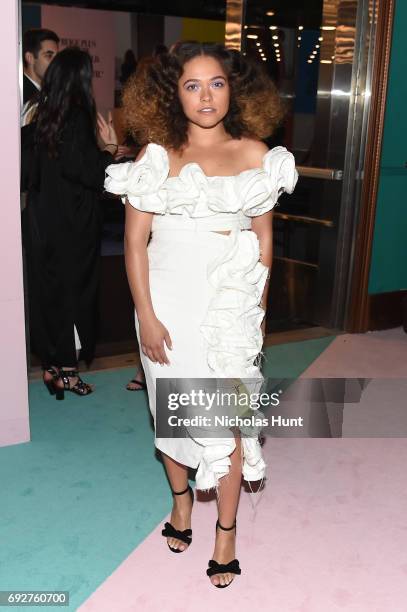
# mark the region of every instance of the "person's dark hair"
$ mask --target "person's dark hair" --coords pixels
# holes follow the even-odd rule
[[[24,66],[28,66],[25,57],[26,52],[30,52],[37,58],[39,52],[41,48],[41,44],[46,40],[51,40],[58,44],[59,44],[60,40],[56,33],[52,31],[47,29],[38,28],[34,28],[26,31],[23,36],[23,58]]]
[[[164,53],[168,53],[168,49],[167,46],[161,43],[159,43],[155,45],[152,55],[154,56],[152,57],[156,57],[159,55]]]
[[[219,61],[227,76],[231,93],[229,110],[223,122],[226,130],[232,137],[237,138],[244,136],[261,139],[271,136],[286,114],[286,108],[274,84],[260,65],[248,61],[241,53],[225,48],[222,44],[191,42],[178,42],[172,46],[169,53],[159,54],[143,71],[139,71],[130,78],[124,89],[123,96],[124,117],[129,131],[137,142],[144,144],[151,142],[176,149],[181,148],[187,141],[188,120],[183,111],[178,94],[178,82],[183,72],[183,66],[190,60],[198,56],[210,56]]]
[[[96,138],[96,110],[92,87],[92,77],[93,73],[92,62],[90,55],[77,47],[67,47],[55,56],[46,71],[43,80],[37,109],[34,119],[36,121],[35,138],[36,143],[45,147],[51,157],[57,156],[57,149],[62,136],[63,130],[72,112],[81,109],[89,120],[89,126]]]
[[[137,61],[135,57],[134,53],[132,49],[128,49],[125,53],[123,62],[121,66],[121,73],[120,80],[123,85],[136,70],[137,66]]]

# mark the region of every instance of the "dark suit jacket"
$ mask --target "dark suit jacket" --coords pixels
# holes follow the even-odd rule
[[[23,102],[24,104],[28,101],[37,96],[38,92],[39,91],[26,75],[24,73],[23,80]]]

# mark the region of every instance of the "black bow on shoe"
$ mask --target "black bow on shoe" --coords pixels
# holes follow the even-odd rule
[[[239,566],[239,562],[236,558],[227,564],[220,564],[213,559],[208,562],[209,567],[206,572],[208,576],[212,576],[219,573],[233,573],[237,575],[241,575],[241,570]]]
[[[187,529],[183,531],[180,531],[174,528],[171,523],[165,521],[165,529],[162,530],[162,535],[168,537],[172,537],[180,540],[189,545],[192,541],[192,529]],[[175,550],[177,549],[172,549]]]

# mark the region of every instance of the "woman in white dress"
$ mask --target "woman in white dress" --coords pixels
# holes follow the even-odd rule
[[[293,155],[282,146],[269,150],[261,140],[271,134],[282,119],[284,110],[274,85],[262,71],[239,54],[219,44],[176,43],[169,54],[162,54],[142,75],[131,80],[124,94],[124,114],[136,140],[145,144],[136,161],[108,166],[105,190],[121,195],[126,205],[125,250],[127,272],[136,310],[136,328],[147,385],[150,409],[156,426],[156,378],[244,378],[263,379],[258,365],[263,342],[268,287],[272,258],[272,209],[283,191],[292,192],[298,179]],[[241,570],[235,556],[236,516],[242,477],[249,482],[263,480],[266,469],[258,437],[243,437],[235,433],[233,438],[173,438],[155,437],[155,446],[160,449],[173,495],[174,503],[170,521],[162,532],[171,550],[182,553],[191,543],[191,514],[194,497],[187,478],[188,467],[196,468],[196,488],[202,490],[216,489],[218,506],[214,552],[206,573],[214,586],[226,587]]]

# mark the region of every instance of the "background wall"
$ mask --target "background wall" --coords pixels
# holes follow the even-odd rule
[[[181,38],[184,40],[196,40],[202,42],[218,42],[223,43],[225,39],[225,23],[220,21],[189,18],[182,18],[182,33]]]
[[[3,142],[8,144],[2,148],[2,221],[0,225],[0,276],[2,280],[0,299],[0,332],[1,336],[0,357],[1,382],[0,387],[0,446],[30,441],[25,333],[23,281],[20,218],[20,200],[19,177],[20,158],[19,147],[20,140],[19,123],[19,74],[18,25],[17,0],[2,0],[2,19],[4,25],[0,42],[0,53],[4,59],[2,73],[2,134]]]
[[[372,256],[369,283],[369,294],[373,294],[403,290],[407,289],[407,166],[407,119],[406,110],[407,88],[407,57],[406,46],[407,2],[403,0],[396,0],[388,86],[379,183]]]
[[[169,48],[172,44],[178,40],[182,39],[183,20],[182,17],[177,17],[169,16],[165,17],[164,24],[164,44]]]
[[[108,11],[59,7],[43,5],[41,19],[42,27],[55,31],[60,39],[60,50],[67,46],[75,45],[88,52],[92,57],[94,74],[93,87],[98,110],[104,114],[114,106],[115,57],[116,49],[116,24],[114,14]]]
[[[94,65],[99,74],[94,82],[95,96],[99,110],[104,113],[115,105],[114,97],[115,91],[120,89],[120,69],[126,51],[131,48],[138,59],[152,54],[156,45],[161,42],[169,47],[178,40],[183,39],[218,42],[224,41],[225,22],[158,15],[142,14],[45,5],[31,5],[25,2],[22,7],[22,27],[23,31],[33,27],[45,27],[55,31],[61,39],[61,49],[68,44],[76,44],[87,49],[96,60]]]

